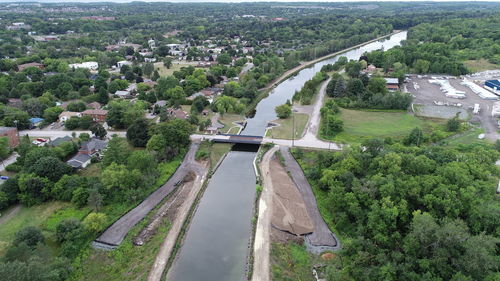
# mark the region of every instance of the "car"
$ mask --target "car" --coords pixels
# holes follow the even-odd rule
[[[7,180],[10,178],[7,176],[0,176],[0,179],[3,180]]]

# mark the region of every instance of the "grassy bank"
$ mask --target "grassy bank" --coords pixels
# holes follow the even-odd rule
[[[309,114],[299,113],[295,113],[294,116],[295,121],[293,119],[292,117],[285,119],[279,119],[271,121],[280,125],[267,130],[266,137],[281,139],[292,139],[292,135],[293,127],[295,126],[295,130],[294,138],[297,139],[301,138],[309,118]],[[295,124],[294,126],[293,123],[295,122]]]
[[[409,134],[416,126],[426,131],[430,131],[442,124],[440,121],[431,119],[418,118],[404,111],[371,111],[359,110],[341,109],[340,117],[344,124],[344,130],[335,136],[332,140],[347,143],[361,143],[363,140],[373,138],[383,138],[390,137],[396,139],[400,139]]]

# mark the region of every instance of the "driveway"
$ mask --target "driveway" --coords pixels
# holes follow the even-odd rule
[[[17,152],[13,152],[8,158],[1,162],[0,163],[0,172],[3,172],[5,169],[5,167],[15,162],[19,156]]]

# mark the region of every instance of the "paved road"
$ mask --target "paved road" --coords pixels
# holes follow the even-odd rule
[[[273,187],[271,178],[268,176],[270,168],[270,160],[279,147],[275,146],[265,154],[261,162],[261,169],[263,176],[263,186],[264,188],[260,197],[258,210],[259,210],[254,242],[254,259],[252,281],[270,281],[270,238],[273,201]]]
[[[305,236],[306,245],[309,251],[318,254],[326,250],[337,250],[341,247],[340,242],[337,238],[334,233],[331,232],[328,226],[322,217],[318,209],[316,200],[311,187],[306,178],[300,166],[293,157],[289,151],[289,147],[281,147],[280,150],[285,162],[285,168],[290,174],[297,187],[302,195],[304,201],[309,215],[314,222],[315,229],[314,229],[313,233]]]
[[[5,169],[5,167],[15,162],[19,156],[17,152],[13,152],[8,158],[1,162],[0,163],[0,172],[3,172]]]
[[[77,136],[82,133],[87,133],[91,135],[93,134],[89,131],[77,131],[55,130],[41,130],[36,129],[32,130],[24,130],[19,132],[20,136],[28,135],[31,137],[43,137],[52,138],[52,139],[60,137],[71,136],[73,132],[75,132]],[[122,137],[126,137],[126,132],[124,131],[108,131],[107,137],[110,137],[115,134]]]
[[[120,218],[95,240],[98,243],[102,243],[108,245],[116,246],[120,244],[131,228],[144,218],[149,212],[169,194],[176,188],[175,184],[180,181],[182,181],[189,171],[193,170],[197,175],[203,172],[204,167],[195,161],[195,154],[199,146],[199,143],[192,143],[190,148],[185,157],[183,162],[177,170],[164,185],[155,191],[136,207]]]

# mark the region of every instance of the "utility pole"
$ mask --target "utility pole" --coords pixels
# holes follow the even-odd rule
[[[294,114],[293,109],[292,110],[292,147],[294,146],[295,130]]]

